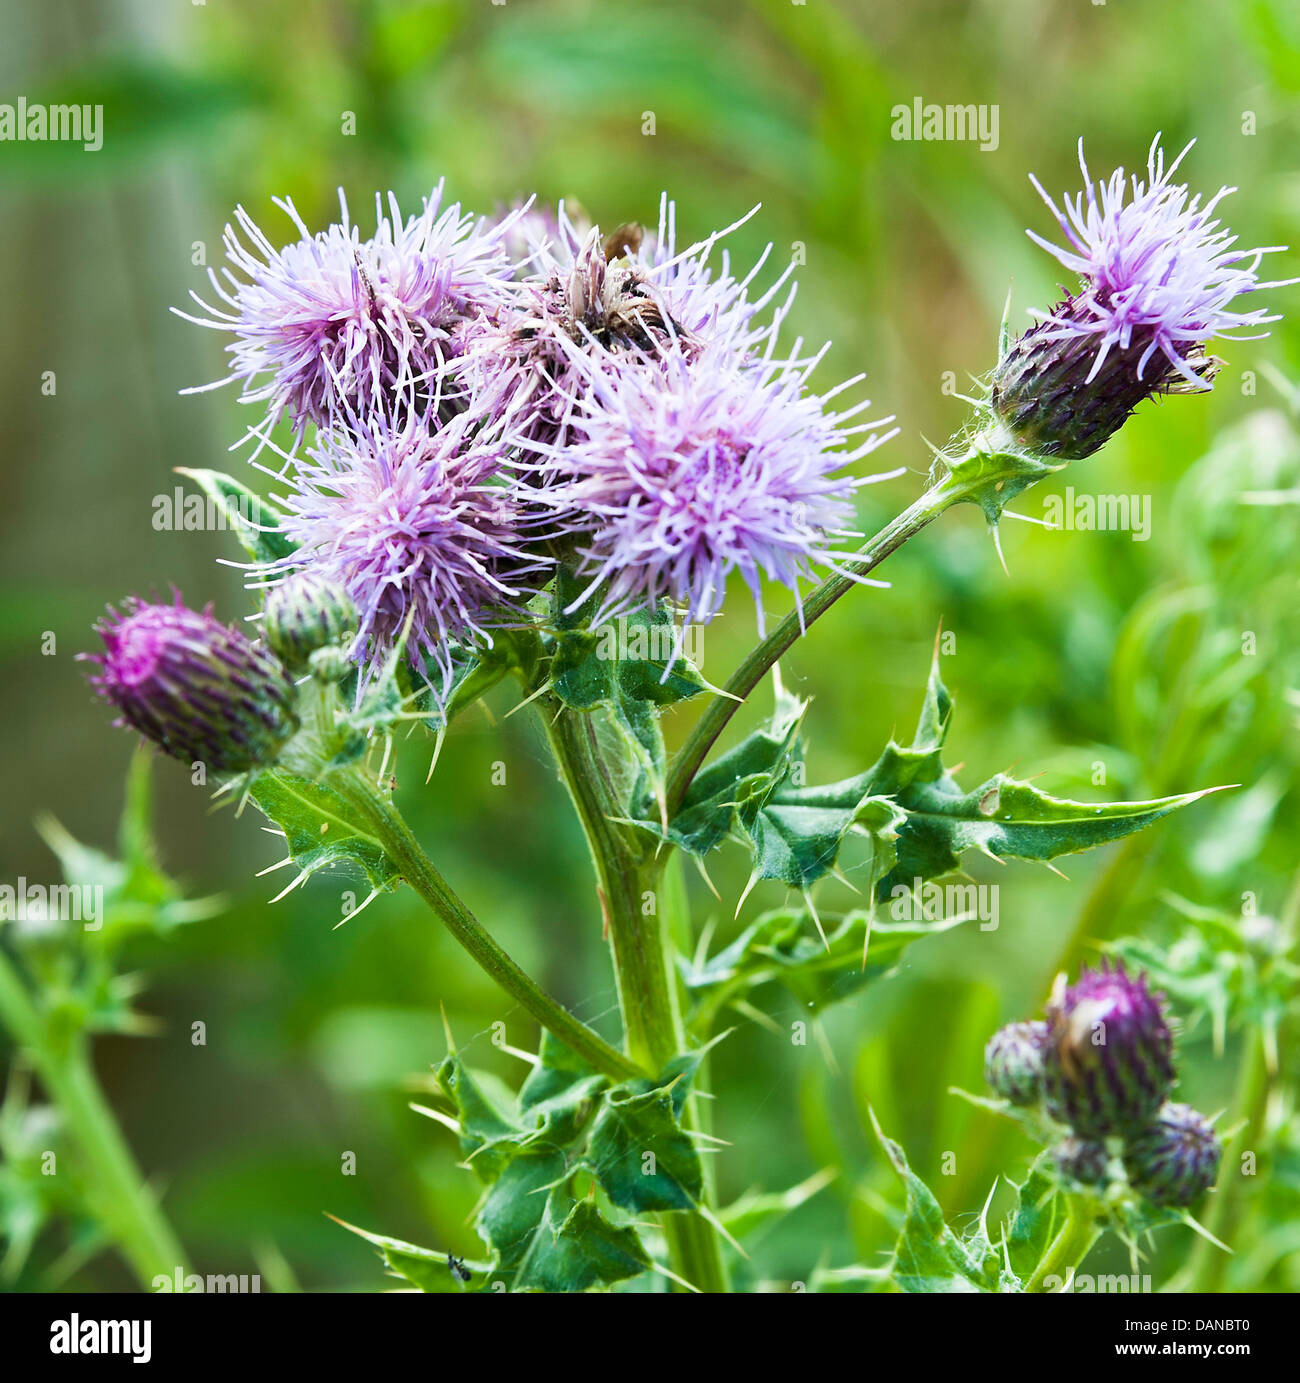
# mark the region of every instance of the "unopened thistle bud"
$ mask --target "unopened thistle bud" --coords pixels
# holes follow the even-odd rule
[[[1048,1034],[1048,1026],[1045,1022],[1034,1021],[1012,1023],[998,1030],[985,1047],[985,1080],[991,1088],[1014,1105],[1023,1106],[1035,1103],[1043,1095],[1043,1053]]]
[[[1068,246],[1059,248],[1031,231],[1029,236],[1080,278],[1081,287],[1010,346],[993,374],[991,402],[994,412],[1018,444],[1040,456],[1075,460],[1096,452],[1143,400],[1161,394],[1208,391],[1221,363],[1206,353],[1206,343],[1223,332],[1278,320],[1263,309],[1232,310],[1236,298],[1296,280],[1261,282],[1257,270],[1268,249],[1243,250],[1213,213],[1228,187],[1204,203],[1172,178],[1188,149],[1167,167],[1156,136],[1148,153],[1148,180],[1127,179],[1122,168],[1094,185],[1079,147],[1084,191],[1060,208],[1034,178],[1034,185],[1058,221]]]
[[[1132,1133],[1146,1124],[1163,1103],[1173,1083],[1172,1039],[1158,996],[1149,992],[1145,976],[1130,977],[1120,963],[1111,968],[1105,961],[1100,969],[1082,971],[1074,987],[1061,984],[1048,1007],[1049,1033],[1044,1056],[1044,1083],[1047,1112],[1085,1139]]]
[[[1164,1105],[1149,1126],[1126,1142],[1123,1155],[1126,1172],[1134,1189],[1156,1204],[1178,1207],[1190,1205],[1215,1182],[1222,1151],[1221,1142],[1208,1121],[1195,1109],[1183,1103],[1169,1103]]]
[[[82,655],[99,664],[99,673],[90,679],[96,690],[122,713],[120,723],[134,728],[172,756],[187,762],[200,761],[218,772],[236,772],[274,763],[280,749],[298,728],[295,686],[277,659],[234,627],[224,626],[211,615],[210,608],[198,613],[181,604],[178,596],[174,605],[153,604],[132,599],[96,626],[106,645],[103,655]]]
[[[1110,1156],[1104,1143],[1071,1136],[1064,1139],[1053,1149],[1053,1156],[1059,1169],[1067,1178],[1086,1186],[1097,1186],[1106,1182],[1109,1174]]]
[[[290,670],[300,673],[312,663],[312,655],[323,649],[337,648],[353,642],[359,625],[359,614],[346,590],[340,583],[312,572],[302,571],[293,574],[272,589],[266,598],[264,632],[266,641]]]
[[[1081,459],[1095,453],[1123,424],[1141,402],[1156,395],[1193,392],[1209,387],[1222,362],[1197,350],[1182,361],[1200,383],[1191,383],[1160,356],[1138,372],[1154,336],[1149,331],[1135,336],[1127,349],[1114,349],[1095,373],[1096,347],[1085,335],[1064,335],[1060,323],[1087,316],[1077,307],[1081,299],[1069,297],[1053,311],[1050,319],[1035,326],[1013,342],[995,370],[992,383],[992,407],[1016,442],[1038,456],[1063,460]]]

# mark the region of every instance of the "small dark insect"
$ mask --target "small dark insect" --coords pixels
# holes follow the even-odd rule
[[[463,1283],[469,1283],[472,1279],[472,1274],[467,1268],[462,1260],[457,1258],[453,1254],[448,1254],[447,1266],[452,1275]]]
[[[603,245],[606,262],[612,262],[628,253],[635,253],[640,247],[644,234],[644,229],[639,223],[624,223],[606,238]]]

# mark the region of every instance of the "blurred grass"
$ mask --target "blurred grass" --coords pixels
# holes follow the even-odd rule
[[[1297,242],[1300,22],[1289,0],[1249,0],[1194,23],[1176,0],[1046,7],[1038,0],[927,0],[887,10],[863,0],[679,0],[628,9],[574,0],[432,3],[271,0],[187,6],[52,0],[7,17],[0,90],[105,104],[104,150],[0,145],[5,449],[0,551],[3,764],[0,877],[53,877],[30,820],[44,807],[89,841],[109,839],[130,747],[93,702],[72,660],[104,602],[173,583],[232,618],[245,607],[222,535],[155,533],[151,503],[177,465],[218,466],[247,421],[228,394],[178,399],[178,388],[220,377],[220,343],[166,313],[204,280],[195,243],[216,263],[222,223],[238,201],[277,239],[289,232],[268,198],[291,194],[312,225],[331,217],[342,184],[361,220],[375,187],[413,201],[443,174],[453,195],[484,211],[523,192],[576,199],[601,221],[653,220],[661,188],[677,199],[682,234],[699,237],[763,202],[730,247],[742,266],[772,240],[777,261],[802,250],[795,331],[836,342],[825,371],[867,372],[871,395],[903,428],[879,461],[914,473],[862,494],[864,530],[915,495],[928,458],[920,437],[943,440],[964,414],[942,385],[988,369],[1009,281],[1017,323],[1055,291],[1052,263],[1022,233],[1051,226],[1025,175],[1034,170],[1053,194],[1076,185],[1079,135],[1094,169],[1140,165],[1153,132],[1200,141],[1184,170],[1196,186],[1241,185],[1225,210],[1246,244]],[[1068,883],[1021,865],[977,878],[1001,884],[1001,928],[920,945],[897,981],[831,1014],[825,1028],[838,1068],[747,1023],[716,1053],[717,1129],[736,1146],[718,1161],[724,1195],[793,1183],[823,1163],[847,1173],[768,1240],[762,1270],[804,1280],[817,1262],[875,1262],[891,1240],[876,1198],[894,1193],[864,1115],[869,1103],[954,1214],[976,1209],[998,1171],[1015,1172],[1024,1144],[944,1093],[951,1082],[979,1088],[979,1048],[994,1025],[1032,1012],[1089,897],[1111,934],[1169,927],[1164,889],[1235,910],[1245,890],[1276,911],[1295,865],[1296,735],[1278,690],[1294,672],[1296,511],[1234,506],[1243,473],[1296,484],[1296,442],[1262,362],[1297,377],[1300,309],[1291,311],[1267,342],[1235,345],[1214,396],[1145,408],[1105,452],[1042,488],[1151,495],[1152,541],[1004,524],[1005,578],[975,512],[952,515],[887,564],[891,588],[846,599],[789,660],[787,679],[811,696],[812,772],[832,778],[857,770],[914,717],[937,621],[957,636],[943,669],[959,705],[950,744],[971,781],[1011,764],[1061,794],[1139,795],[1223,782],[1268,783],[1261,826],[1231,796],[1176,817],[1133,846],[1067,862]],[[253,1245],[274,1241],[305,1286],[380,1286],[370,1253],[321,1212],[469,1254],[473,1187],[446,1136],[406,1110],[401,1078],[440,1055],[439,1002],[478,1061],[516,1079],[484,1034],[500,1018],[518,1046],[532,1035],[406,895],[383,900],[340,931],[338,893],[322,883],[267,908],[273,844],[250,820],[214,815],[177,766],[158,770],[164,855],[198,889],[232,892],[231,912],[139,957],[159,975],[147,1003],[167,1024],[162,1038],[101,1043],[102,1071],[144,1164],[168,1180],[167,1201],[201,1271],[253,1271]],[[456,728],[429,790],[416,745],[403,764],[401,800],[444,871],[512,952],[585,1017],[614,1033],[613,992],[578,837],[537,735],[503,693]],[[891,141],[890,106],[914,98],[1000,106],[1000,147]],[[741,603],[706,635],[706,673],[720,681],[748,645],[752,620]],[[1237,1054],[1197,1052],[1183,1080],[1190,1099],[1227,1103]],[[710,867],[724,898],[737,897],[746,871],[734,855]],[[114,1286],[116,1266],[96,1259],[76,1281]],[[1259,668],[1241,669],[1242,632],[1259,634]],[[1187,1250],[1181,1230],[1161,1240],[1166,1266]],[[735,924],[700,888],[699,917]],[[958,1150],[955,1178],[937,1176],[943,1151]],[[194,1019],[208,1023],[208,1046],[188,1045]],[[508,764],[508,791],[490,784],[495,760]]]

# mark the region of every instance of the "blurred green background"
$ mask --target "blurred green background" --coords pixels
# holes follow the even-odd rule
[[[409,208],[444,174],[452,196],[485,213],[523,193],[576,199],[602,224],[652,219],[667,188],[688,241],[764,204],[730,243],[743,267],[771,240],[776,263],[803,256],[793,331],[835,343],[823,377],[866,371],[872,397],[903,429],[875,461],[912,472],[860,496],[865,530],[920,493],[928,454],[965,416],[953,392],[990,367],[1008,284],[1017,326],[1055,293],[1054,263],[1023,232],[1053,233],[1027,173],[1055,193],[1076,187],[1079,135],[1095,172],[1140,165],[1157,129],[1173,152],[1198,139],[1183,171],[1197,189],[1239,184],[1225,211],[1246,245],[1300,243],[1300,13],[1289,0],[1251,0],[1190,11],[1178,1],[927,0],[887,7],[860,0],[664,0],[636,7],[571,0],[325,3],[321,0],[50,0],[38,7],[5,0],[0,98],[103,103],[104,147],[0,144],[4,506],[0,506],[1,880],[58,878],[32,818],[50,810],[81,840],[110,846],[131,746],[92,697],[74,660],[105,602],[170,585],[232,619],[247,609],[229,535],[154,531],[153,496],[171,491],[174,465],[252,470],[224,453],[253,418],[227,392],[181,399],[178,389],[221,377],[221,340],[168,314],[219,260],[221,227],[238,202],[280,243],[291,229],[268,199],[288,193],[313,227],[333,217],[341,184],[363,228],[372,191],[393,187]],[[1069,882],[1027,865],[973,867],[977,880],[1000,884],[1000,928],[923,942],[897,978],[830,1012],[823,1043],[801,1048],[745,1019],[715,1057],[716,1130],[734,1145],[716,1160],[723,1201],[753,1186],[774,1191],[830,1164],[844,1173],[763,1244],[755,1277],[806,1280],[818,1264],[880,1263],[896,1190],[865,1117],[869,1103],[956,1220],[977,1211],[997,1173],[1019,1174],[1031,1149],[1022,1137],[946,1093],[952,1083],[979,1090],[982,1043],[999,1023],[1036,1014],[1072,935],[1176,937],[1170,892],[1235,915],[1249,893],[1264,914],[1282,910],[1296,865],[1297,505],[1241,503],[1241,491],[1286,492],[1300,483],[1292,381],[1300,375],[1300,299],[1292,288],[1267,299],[1290,314],[1267,341],[1231,345],[1214,396],[1146,406],[1105,451],[1029,494],[1018,507],[1039,518],[1049,493],[1149,495],[1151,539],[1003,524],[1004,577],[977,512],[955,511],[885,565],[891,589],[854,592],[788,660],[787,681],[812,697],[810,769],[823,782],[864,768],[893,730],[911,731],[938,621],[956,637],[942,670],[958,704],[949,746],[970,784],[1010,765],[1058,796],[1143,797],[1218,783],[1244,784],[1118,846],[1064,862]],[[441,1004],[473,1061],[516,1082],[522,1070],[490,1045],[488,1025],[502,1019],[515,1046],[536,1038],[405,890],[339,930],[339,883],[320,880],[271,908],[274,880],[251,877],[278,855],[255,816],[216,812],[178,764],[157,764],[162,857],[194,893],[227,892],[229,910],[133,950],[160,1033],[99,1042],[98,1066],[126,1130],[201,1272],[267,1272],[314,1289],[382,1286],[373,1253],[324,1215],[473,1255],[468,1217],[477,1189],[445,1132],[408,1111],[408,1080],[442,1055]],[[428,789],[422,744],[404,749],[399,798],[437,863],[509,951],[611,1037],[615,997],[581,841],[537,730],[502,691],[457,723]],[[1228,1271],[1236,1286],[1297,1287],[1295,1153],[1248,1188],[1261,1228]],[[998,105],[999,147],[891,140],[891,107],[914,99]],[[1240,1036],[1217,1054],[1199,1027],[1185,1041],[1182,1096],[1211,1111],[1232,1103]],[[752,617],[741,600],[705,637],[705,673],[720,683],[749,644]],[[727,935],[747,866],[737,851],[711,866],[726,906],[697,890],[698,915]],[[125,1286],[126,1272],[110,1254],[79,1268],[72,1286]],[[1154,1272],[1167,1276],[1189,1252],[1190,1230],[1161,1236]],[[61,1245],[56,1232],[19,1282],[34,1287]],[[850,907],[853,895],[834,884],[822,905]],[[780,901],[759,891],[741,918]]]

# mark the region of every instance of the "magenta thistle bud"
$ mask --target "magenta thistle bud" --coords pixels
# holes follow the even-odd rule
[[[1048,1024],[1040,1021],[1012,1023],[998,1030],[985,1046],[985,1081],[995,1092],[1015,1105],[1023,1106],[1035,1103],[1043,1095],[1043,1054],[1048,1034]]]
[[[1190,1106],[1182,1103],[1166,1103],[1151,1124],[1126,1142],[1123,1154],[1124,1164],[1131,1186],[1155,1204],[1179,1207],[1190,1205],[1215,1183],[1223,1146],[1207,1119]]]
[[[1220,363],[1205,353],[1208,340],[1231,330],[1278,320],[1261,308],[1236,312],[1231,305],[1237,297],[1297,281],[1260,282],[1257,271],[1264,255],[1283,247],[1244,250],[1214,215],[1218,203],[1234,189],[1223,188],[1205,204],[1172,177],[1191,145],[1166,168],[1158,136],[1148,152],[1148,181],[1126,180],[1123,168],[1094,186],[1079,146],[1085,190],[1061,209],[1035,179],[1031,179],[1058,222],[1069,246],[1060,249],[1031,231],[1029,236],[1080,277],[1081,286],[1011,346],[993,374],[992,407],[1017,442],[1042,456],[1076,460],[1097,451],[1143,400],[1158,394],[1207,391]]]
[[[1053,1156],[1058,1168],[1065,1177],[1086,1186],[1100,1186],[1108,1180],[1110,1156],[1104,1143],[1071,1136],[1064,1139],[1053,1149]]]
[[[1130,977],[1120,962],[1112,967],[1105,962],[1100,969],[1082,971],[1075,986],[1060,985],[1048,1008],[1049,1032],[1044,1058],[1044,1085],[1048,1114],[1071,1127],[1081,1137],[1094,1139],[1126,1134],[1143,1126],[1162,1104],[1174,1082],[1171,1033],[1163,1015],[1160,997],[1149,992],[1145,975]]]
[[[342,583],[311,570],[304,570],[293,574],[271,589],[265,602],[264,629],[266,641],[287,667],[295,671],[304,671],[309,665],[313,654],[323,649],[351,645],[359,626],[359,613]]]
[[[172,756],[187,762],[200,761],[218,772],[237,772],[274,763],[280,749],[298,728],[295,687],[279,661],[236,628],[223,625],[206,609],[200,613],[183,606],[178,595],[172,605],[147,603],[133,598],[95,626],[107,649],[102,655],[81,655],[99,664],[99,673],[90,679],[96,690],[122,713],[118,724],[133,727]]]

